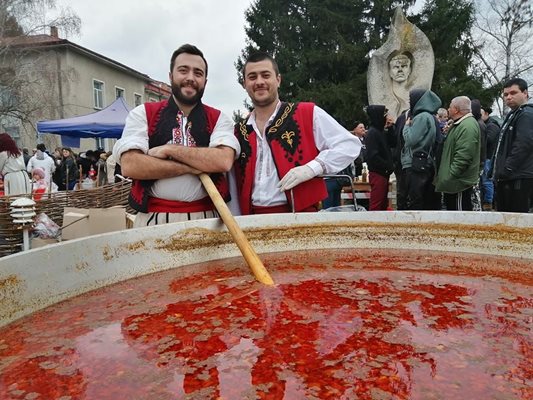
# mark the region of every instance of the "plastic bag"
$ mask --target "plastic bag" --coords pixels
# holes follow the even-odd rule
[[[51,219],[44,213],[40,213],[36,218],[34,224],[32,232],[33,233],[33,237],[37,237],[43,239],[50,239],[57,238],[60,233],[60,227]]]

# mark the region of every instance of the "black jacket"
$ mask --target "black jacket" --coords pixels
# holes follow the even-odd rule
[[[486,136],[487,142],[486,147],[487,147],[486,151],[486,155],[487,159],[492,159],[493,156],[496,149],[500,131],[500,126],[497,120],[491,117],[490,117],[485,121],[486,129]]]
[[[405,111],[397,117],[394,128],[394,134],[396,139],[394,146],[392,146],[393,159],[395,167],[395,171],[402,171],[401,157],[402,151],[404,144],[403,131],[407,118],[409,112]]]
[[[471,110],[474,117],[477,121],[480,129],[480,169],[482,170],[485,161],[487,157],[487,142],[486,125],[481,116],[481,105],[478,99],[474,99],[471,103]]]
[[[494,161],[494,176],[496,180],[511,180],[527,178],[533,178],[533,104],[525,104],[508,114],[503,123],[502,128],[499,148]]]
[[[367,111],[370,121],[370,125],[365,139],[366,147],[366,161],[369,171],[379,173],[380,175],[388,177],[394,170],[393,158],[391,148],[391,140],[394,139],[394,130],[391,128],[384,132],[385,118],[385,106],[379,105],[371,105],[367,107]]]

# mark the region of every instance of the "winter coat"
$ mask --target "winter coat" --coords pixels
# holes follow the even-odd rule
[[[366,161],[369,171],[378,173],[383,176],[388,177],[394,170],[393,158],[391,149],[389,136],[394,135],[393,129],[384,130],[385,120],[385,106],[381,105],[371,105],[367,107],[367,113],[370,119],[370,123],[365,142],[366,144]]]
[[[500,125],[496,119],[490,117],[485,121],[486,131],[486,137],[487,141],[486,146],[487,146],[486,153],[486,158],[491,160],[493,156],[496,149],[500,131]]]
[[[26,168],[27,172],[31,175],[34,168],[41,168],[45,171],[45,175],[44,179],[50,186],[50,180],[52,175],[56,168],[55,160],[46,153],[41,151],[42,150],[37,150],[37,152],[34,156],[30,158]]]
[[[442,156],[435,181],[436,191],[447,193],[459,193],[470,187],[472,187],[478,182],[480,168],[479,164],[480,150],[480,130],[479,125],[475,118],[469,113],[455,122],[447,133],[443,148]]]
[[[395,171],[402,170],[401,157],[402,151],[404,146],[403,129],[409,113],[409,110],[401,113],[396,120],[394,130],[394,134],[396,138],[394,146],[392,150],[393,155],[393,159],[395,166]]]
[[[430,153],[436,138],[437,128],[434,115],[442,104],[440,98],[428,89],[416,103],[412,109],[412,116],[411,125],[406,124],[403,130],[404,144],[402,151],[401,157],[402,169],[411,168],[413,153],[417,151],[423,151]],[[430,154],[430,158],[434,163],[434,156]]]
[[[60,166],[62,185],[67,185],[72,182],[78,180],[78,170],[77,165],[74,159],[70,157],[63,159],[63,160]]]
[[[480,130],[480,169],[483,169],[483,166],[486,159],[487,151],[486,125],[482,118],[481,112],[482,108],[479,100],[475,99],[471,101],[471,112],[473,116],[478,122]]]
[[[504,121],[501,133],[500,144],[494,162],[495,180],[513,180],[527,178],[533,178],[533,104],[524,104],[509,114]]]
[[[483,166],[486,159],[487,151],[487,142],[486,129],[486,125],[483,120],[480,118],[478,120],[477,118],[478,125],[480,129],[480,169],[483,169]]]

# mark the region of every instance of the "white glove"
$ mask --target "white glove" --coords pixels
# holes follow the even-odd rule
[[[288,171],[286,175],[282,178],[278,186],[281,192],[289,190],[300,184],[309,180],[316,176],[315,172],[314,172],[308,165],[301,166],[295,167]]]

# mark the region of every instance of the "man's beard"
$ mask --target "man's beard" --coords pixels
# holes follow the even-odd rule
[[[179,102],[186,105],[194,105],[198,103],[201,99],[203,97],[204,91],[205,88],[200,89],[202,90],[197,89],[197,93],[194,96],[190,97],[186,97],[182,94],[181,90],[181,86],[178,85],[173,83],[171,85],[172,93],[178,102]]]

